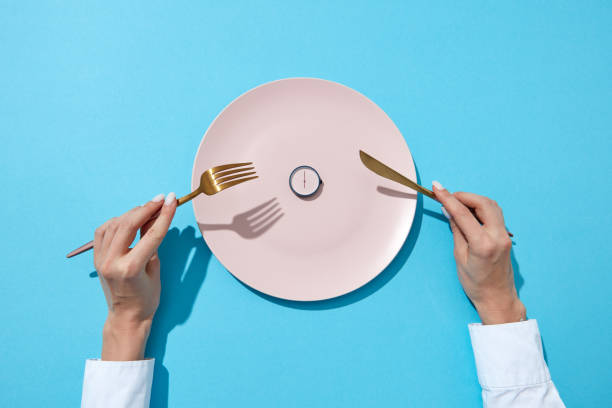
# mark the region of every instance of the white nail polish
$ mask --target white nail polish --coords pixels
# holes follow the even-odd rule
[[[445,189],[440,182],[436,181],[433,181],[432,184],[436,189],[441,190],[445,190]]]
[[[168,194],[165,200],[164,206],[165,205],[169,205],[174,201],[176,201],[176,196],[174,192],[172,192]]]
[[[150,201],[155,202],[159,202],[163,200],[164,198],[164,194],[159,194],[157,195]]]
[[[444,207],[441,207],[441,210],[445,217],[450,220],[451,218],[451,217],[447,211]]]

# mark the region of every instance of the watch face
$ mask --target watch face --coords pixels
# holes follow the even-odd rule
[[[297,195],[301,197],[306,197],[314,195],[319,189],[321,182],[319,175],[315,169],[309,166],[300,166],[293,170],[290,176],[289,182],[291,190]]]

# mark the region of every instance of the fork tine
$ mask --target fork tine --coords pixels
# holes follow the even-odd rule
[[[255,174],[257,172],[248,172],[244,173],[241,173],[226,177],[222,177],[217,179],[215,179],[215,184],[219,185],[226,182],[239,178]]]
[[[258,178],[258,176],[251,176],[253,177],[249,177],[235,180],[227,182],[217,186],[219,192],[225,189],[250,180]]]
[[[242,168],[236,168],[238,169],[220,171],[212,174],[213,178],[219,178],[227,176],[231,174],[237,173],[239,172],[252,170],[255,168],[253,167],[245,167],[247,168],[240,167]]]
[[[237,163],[222,165],[210,168],[210,172],[211,174],[215,174],[215,173],[220,171],[237,167],[239,167],[254,164],[251,162],[248,162],[244,163]]]

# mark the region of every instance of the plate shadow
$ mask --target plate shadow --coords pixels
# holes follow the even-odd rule
[[[423,197],[414,193],[405,193],[380,186],[376,189],[380,193],[389,195],[400,198],[417,199],[415,214],[410,231],[399,252],[387,267],[373,279],[363,286],[353,291],[338,297],[319,301],[295,301],[277,298],[263,293],[246,285],[239,280],[235,278],[241,284],[250,291],[263,298],[269,301],[285,307],[304,310],[328,310],[343,307],[359,301],[369,296],[378,290],[390,281],[401,269],[412,252],[420,232],[423,215]],[[420,182],[420,176],[415,164],[417,178],[417,182]]]

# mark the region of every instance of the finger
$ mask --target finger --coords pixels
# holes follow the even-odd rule
[[[156,218],[155,219],[151,219],[144,223],[142,227],[140,229],[140,238],[142,238],[155,222]]]
[[[496,202],[484,196],[466,192],[457,192],[453,195],[466,206],[475,210],[476,214],[486,229],[495,232],[506,234],[505,224],[502,212]]]
[[[114,255],[123,255],[128,252],[129,247],[134,240],[139,229],[161,208],[164,196],[160,194],[144,205],[135,208],[122,215],[119,219],[119,227],[110,250],[110,253]]]
[[[97,271],[100,266],[102,262],[103,258],[102,248],[102,244],[107,223],[104,223],[95,230],[94,237],[94,265]]]
[[[436,197],[444,207],[461,231],[468,242],[477,239],[483,231],[482,227],[468,208],[449,192],[438,182],[434,180],[433,185],[433,190]]]
[[[450,219],[449,221],[451,229],[453,236],[455,251],[456,254],[465,254],[468,248],[468,244],[466,239],[462,232],[458,227],[453,219]]]
[[[104,255],[105,258],[107,258],[109,254],[109,249],[116,233],[118,224],[117,223],[117,218],[112,218],[106,222],[105,232],[101,247],[101,251]]]
[[[161,209],[159,216],[148,229],[127,256],[134,260],[138,260],[144,264],[146,262],[156,253],[157,249],[163,240],[169,228],[177,207],[177,201],[174,193],[169,193]]]
[[[145,268],[145,273],[147,273],[155,282],[159,281],[160,277],[160,261],[157,252],[151,257],[151,258],[148,262]]]

